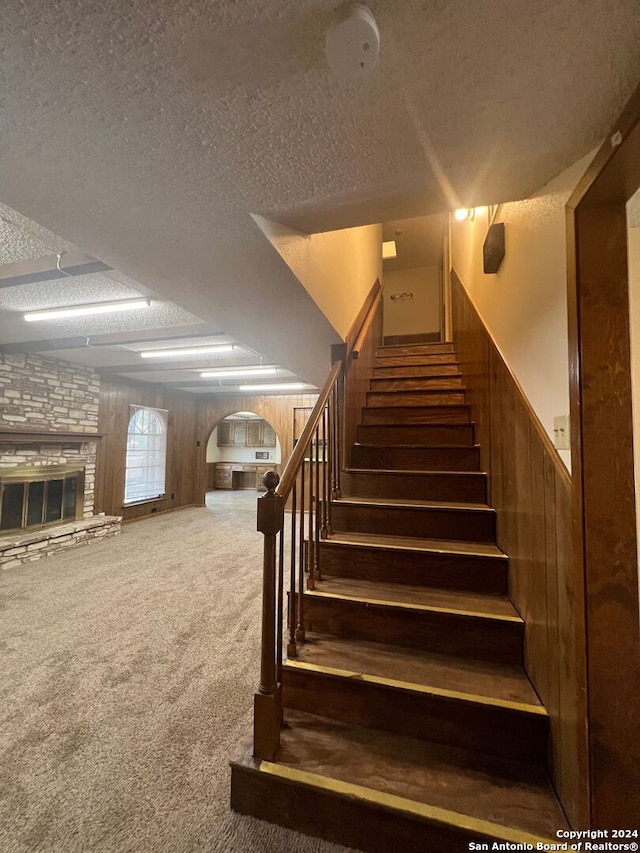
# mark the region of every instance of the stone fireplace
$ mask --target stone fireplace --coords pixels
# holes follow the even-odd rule
[[[9,568],[51,554],[63,547],[78,545],[96,538],[119,532],[121,518],[94,514],[96,457],[100,436],[98,432],[99,377],[89,368],[35,355],[0,354],[0,569]]]
[[[43,434],[0,431],[0,569],[7,569],[51,555],[61,549],[80,545],[105,536],[119,533],[121,518],[94,514],[95,471],[98,434],[56,433]]]
[[[83,514],[84,480],[84,466],[62,465],[44,466],[0,470],[0,533],[4,533],[39,529],[62,523],[81,519]]]

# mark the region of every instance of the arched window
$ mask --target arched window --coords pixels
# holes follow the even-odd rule
[[[125,485],[125,504],[161,497],[165,491],[167,420],[167,411],[148,407],[130,406],[130,417],[127,438]]]

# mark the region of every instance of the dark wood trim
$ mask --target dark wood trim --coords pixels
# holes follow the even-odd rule
[[[640,811],[640,645],[633,444],[633,426],[628,285],[626,203],[640,185],[640,91],[638,87],[567,204],[567,232],[570,387],[572,434],[573,504],[573,541],[576,577],[584,593],[579,599],[584,622],[582,642],[587,652],[587,690],[583,721],[589,726],[590,826],[597,829],[633,823]]]
[[[207,504],[203,503],[191,503],[176,507],[158,510],[149,514],[122,519],[122,525],[128,525],[137,522],[149,520],[149,518],[193,508],[201,508]],[[123,512],[129,507],[134,506],[130,504],[123,508]],[[154,503],[154,501],[148,501],[140,503]]]
[[[640,186],[640,158],[637,153],[640,147],[640,85],[630,99],[569,199],[566,206],[571,210],[575,210],[583,203],[592,206],[607,204],[626,203]]]

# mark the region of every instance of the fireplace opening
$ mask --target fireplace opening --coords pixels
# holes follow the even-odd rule
[[[49,466],[40,468],[0,470],[0,532],[39,528],[81,519],[83,510],[84,469],[65,466]]]

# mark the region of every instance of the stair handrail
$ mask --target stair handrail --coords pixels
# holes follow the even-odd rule
[[[334,363],[301,435],[296,444],[286,464],[275,491],[277,495],[286,500],[289,496],[304,459],[304,454],[309,443],[313,438],[315,430],[319,423],[321,416],[335,385],[340,377],[343,367],[343,361],[339,360]]]
[[[354,423],[354,412],[346,412],[346,382],[352,382],[359,390],[382,336],[380,283],[376,280],[349,332],[345,343],[332,347],[332,366],[302,433],[296,442],[281,477],[274,471],[267,472],[262,479],[267,491],[258,501],[257,529],[264,535],[262,613],[262,640],[259,689],[254,696],[254,757],[264,760],[274,760],[279,748],[282,723],[282,677],[286,595],[287,657],[296,658],[298,644],[305,641],[305,572],[307,589],[313,590],[320,577],[320,542],[332,532],[332,500],[341,496],[341,478],[347,443],[351,438],[350,424]],[[285,508],[290,509],[290,548],[285,548]],[[289,590],[285,590],[285,549],[289,565]],[[353,398],[360,400],[360,393]]]
[[[258,499],[257,529],[264,535],[261,660],[259,689],[254,698],[254,757],[273,761],[279,747],[282,716],[281,680],[285,602],[284,573],[285,550],[284,531],[285,506],[289,505],[291,512],[289,586],[286,624],[288,629],[287,656],[296,657],[298,643],[304,640],[304,602],[303,597],[305,568],[308,574],[307,586],[312,589],[318,570],[319,542],[331,531],[331,497],[339,493],[341,444],[340,439],[344,360],[338,358],[333,364],[308,420],[286,464],[281,478],[275,471],[268,471],[262,479],[267,492]]]
[[[356,340],[348,354],[349,359],[358,359],[368,337],[377,315],[379,305],[383,297],[383,292],[381,288],[376,292]]]

